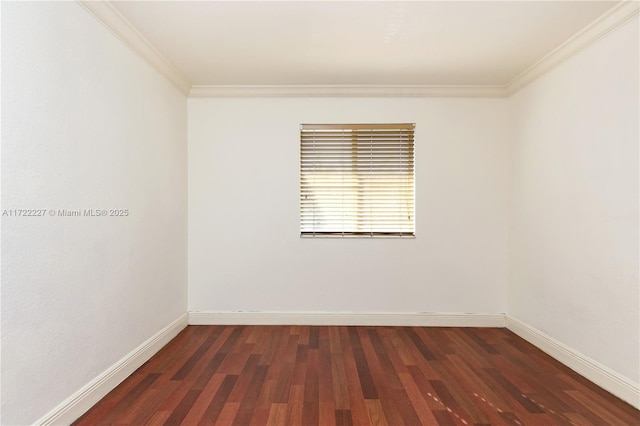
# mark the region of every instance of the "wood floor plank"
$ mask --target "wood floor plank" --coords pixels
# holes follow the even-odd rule
[[[402,404],[406,404],[406,402],[398,403],[394,390],[402,386],[395,372],[390,373],[384,370],[378,357],[368,334],[361,339],[362,349],[365,356],[374,385],[380,391],[376,391],[377,398],[379,399],[388,422],[393,425],[400,424],[409,424],[404,415],[412,415],[403,410]]]
[[[425,361],[429,361],[436,360],[436,356],[434,354],[431,349],[429,349],[424,341],[419,337],[414,328],[407,327],[403,329],[407,336],[412,342]]]
[[[440,376],[443,381],[447,383],[455,384],[467,398],[470,402],[467,406],[466,412],[474,423],[481,423],[502,422],[499,412],[489,404],[482,401],[493,401],[500,410],[506,411],[509,404],[498,404],[504,401],[494,393],[494,389],[491,383],[489,383],[479,375],[484,371],[480,369],[471,369],[464,356],[450,355],[447,358],[451,366],[446,372],[441,372]]]
[[[288,404],[284,403],[275,403],[272,404],[269,412],[269,416],[266,423],[267,426],[280,426],[285,425],[286,418],[288,406]]]
[[[613,426],[622,426],[630,424],[627,421],[619,417],[609,408],[604,408],[594,399],[577,390],[567,390],[566,393],[576,400],[580,402],[583,406],[588,407],[589,412],[596,415],[607,423]]]
[[[358,327],[350,326],[351,327],[347,327],[348,337],[348,345],[353,349],[362,347],[361,342],[360,335],[358,331]]]
[[[397,407],[403,420],[405,425],[415,425],[421,423],[420,419],[415,410],[409,398],[405,389],[390,389]]]
[[[193,369],[196,364],[202,360],[203,356],[206,352],[213,344],[219,337],[219,333],[214,332],[206,338],[204,342],[198,347],[188,359],[174,375],[170,380],[183,380],[187,375]]]
[[[345,368],[345,374],[346,384],[354,425],[361,426],[369,425],[369,416],[363,395],[358,375],[355,361],[352,349],[349,345],[349,339],[346,328],[342,328],[340,332],[343,348],[346,348],[343,359]]]
[[[541,404],[540,406],[548,413],[555,416],[565,422],[567,421],[567,418],[561,414],[575,412],[575,407],[570,406],[564,402],[564,393],[557,393],[553,394],[548,392],[544,389],[537,392],[527,393],[523,393],[535,402]]]
[[[215,424],[225,404],[230,393],[238,379],[238,376],[232,375],[233,376],[226,375],[213,397],[210,401],[199,423],[210,424]]]
[[[379,400],[369,399],[365,401],[367,413],[371,426],[389,426],[381,404]]]
[[[455,385],[448,385],[444,382],[440,380],[430,380],[429,382],[431,386],[434,390],[437,397],[444,405],[447,411],[454,411],[458,416],[461,415],[465,417],[468,416],[458,401],[454,396],[453,393],[457,393]]]
[[[362,347],[355,347],[353,350],[353,355],[360,383],[360,385],[364,399],[378,399],[378,395],[367,360]]]
[[[328,339],[321,339],[319,343],[319,399],[321,403],[329,403],[333,406],[332,411],[336,410],[335,409],[332,372],[330,351]]]
[[[226,377],[224,374],[213,374],[202,390],[192,407],[186,415],[183,421],[184,424],[191,425],[200,423],[204,416],[211,402]]]
[[[340,409],[336,409],[338,410],[335,410],[335,422],[336,426],[353,426],[353,418],[352,420],[351,410]]]
[[[106,415],[98,420],[95,424],[114,424],[119,417],[131,406],[140,403],[141,399],[148,395],[146,392],[153,382],[157,380],[161,376],[160,373],[153,373],[148,375],[126,394],[119,401]]]
[[[234,424],[246,425],[250,423],[251,418],[257,402],[262,390],[266,376],[268,366],[264,365],[258,365],[253,374],[251,381],[239,408]]]
[[[332,401],[320,401],[319,405],[318,416],[318,424],[322,425],[331,426],[336,426],[335,405]]]
[[[306,362],[296,362],[292,373],[291,382],[291,386],[300,385],[304,387],[306,381],[306,377],[307,367]]]
[[[242,372],[252,353],[255,344],[242,344],[232,352],[227,354],[227,355],[216,370],[222,373],[230,375],[238,375]]]
[[[274,403],[274,397],[277,384],[277,380],[274,378],[270,379],[266,377],[262,384],[259,396],[255,404],[255,408],[258,409],[259,408],[265,410],[267,413],[270,412],[271,405]]]
[[[291,386],[287,407],[287,414],[286,419],[284,424],[294,426],[302,426],[304,395],[304,385],[295,385],[295,384]]]
[[[149,421],[145,423],[144,422],[145,426],[158,426],[163,425],[166,420],[168,419],[171,414],[171,411],[156,411],[153,415],[149,420]]]
[[[163,387],[154,389],[148,392],[148,397],[140,398],[138,404],[134,404],[127,409],[116,421],[120,423],[131,424],[145,424],[153,417],[154,413],[163,408],[161,406],[167,398],[171,396],[179,387],[178,383],[167,382]]]
[[[417,385],[413,379],[410,373],[400,373],[400,378],[410,400],[412,405],[422,424],[437,424],[437,421],[433,415],[428,404]]]
[[[448,355],[454,354],[460,352],[453,337],[456,336],[462,336],[462,329],[450,327],[440,327],[433,329],[434,330],[420,327],[414,329],[420,338],[436,352],[437,359],[444,358]]]
[[[310,401],[303,401],[302,420],[302,425],[319,425],[319,402],[317,403]]]
[[[393,347],[386,347],[375,328],[371,328],[366,331],[368,331],[368,341],[379,367],[386,387],[387,385],[394,389],[402,389],[402,384],[399,378],[397,370],[391,360],[390,355],[394,353]]]
[[[193,388],[203,390],[209,382],[212,376],[217,372],[219,367],[222,363],[227,354],[223,353],[216,353],[208,362],[206,366],[202,371],[195,381]]]
[[[299,333],[298,332],[299,340],[299,344],[304,345],[309,345],[309,332],[310,334],[311,327],[307,326],[300,326],[298,327]]]
[[[107,425],[191,425],[289,426],[444,425],[539,426],[640,425],[640,412],[587,380],[506,329],[394,327],[286,326],[233,326],[189,326],[159,352],[73,424],[82,426]]]
[[[154,413],[154,414],[145,425],[146,426],[159,426],[163,425],[166,420],[171,415],[171,411],[167,410],[159,410]]]
[[[603,405],[603,401],[607,401],[606,407],[599,408],[599,411],[607,412],[617,418],[630,424],[636,421],[640,424],[637,412],[629,410],[629,405],[617,399],[611,401],[607,398],[608,394],[602,389],[585,380],[584,378],[576,375],[572,375],[573,379],[570,380],[575,383],[573,392],[584,396],[584,401],[589,401],[598,406]]]
[[[443,426],[456,426],[456,422],[455,422],[453,417],[444,409],[439,409],[441,410],[434,410],[433,413],[436,418],[437,424]]]
[[[319,349],[309,349],[306,366],[307,368],[305,378],[305,389],[304,400],[315,404],[319,403]]]
[[[269,406],[257,406],[253,411],[249,423],[240,422],[236,419],[233,424],[237,426],[263,426],[267,423],[270,411]]]
[[[174,374],[193,353],[199,345],[207,339],[210,333],[216,333],[216,327],[209,330],[203,326],[188,327],[183,330],[171,341],[162,349],[166,349],[166,356],[160,357],[153,357],[140,368],[147,372],[162,372],[165,376],[170,370]]]
[[[227,400],[227,402],[236,402],[240,403],[244,398],[248,389],[251,384],[254,372],[259,364],[261,355],[257,354],[252,354],[248,359],[232,391]]]
[[[289,362],[282,364],[282,368],[280,371],[279,377],[276,378],[276,386],[274,391],[273,400],[274,403],[287,403],[289,399],[290,390],[292,385],[292,380],[295,364]]]
[[[341,340],[339,330],[339,328],[335,327],[328,327],[328,333],[329,347],[331,354],[339,354],[343,352]]]
[[[330,367],[333,391],[334,402],[337,410],[346,410],[350,408],[346,374],[345,375],[344,357],[339,353],[332,353],[330,361],[331,366]]]
[[[215,426],[230,426],[232,425],[240,406],[240,402],[226,402],[224,405],[222,410],[216,422],[215,421]],[[190,423],[185,422],[184,425],[189,425]]]
[[[390,368],[398,375],[403,373],[407,373],[407,365],[415,365],[411,362],[407,363],[403,358],[398,348],[394,343],[393,336],[397,336],[394,329],[390,328],[378,328],[378,334],[380,338],[380,343],[377,347],[382,349],[386,354],[391,365]],[[379,352],[379,348],[375,351]]]
[[[295,357],[291,350],[297,348],[298,336],[291,335],[291,327],[285,326],[281,328],[279,335],[278,345],[275,350],[274,354],[274,358],[278,360],[278,364],[279,363],[295,362]]]

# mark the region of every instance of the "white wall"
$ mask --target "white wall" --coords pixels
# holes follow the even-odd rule
[[[343,98],[199,99],[189,99],[189,311],[469,312],[492,313],[505,312],[507,268],[507,178],[508,112],[506,99],[353,99]],[[416,122],[416,239],[299,239],[299,124],[320,122]]]
[[[2,217],[2,424],[21,425],[35,421],[186,311],[186,98],[75,2],[36,3],[2,2],[2,209],[130,209],[128,217]]]
[[[513,169],[511,195],[511,265],[508,313],[637,383],[640,378],[640,331],[638,182],[639,100],[638,18],[625,25],[511,97],[513,113]]]

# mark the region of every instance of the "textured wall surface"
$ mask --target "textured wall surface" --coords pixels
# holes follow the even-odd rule
[[[508,313],[540,330],[635,382],[640,382],[640,368],[639,217],[638,201],[639,195],[639,71],[638,18],[631,21],[511,97],[513,115],[513,171],[511,197],[511,269]]]
[[[45,209],[44,217],[2,216],[2,425],[31,424],[186,311],[186,98],[75,2],[36,3],[8,2],[2,4],[2,210]],[[128,209],[128,215],[117,217],[63,216],[60,210]]]
[[[189,99],[189,310],[238,311],[424,312],[456,312],[493,313],[506,311],[507,247],[508,99],[393,99],[323,99]],[[303,239],[299,238],[299,124],[304,123],[348,123],[415,122],[416,188],[416,239]]]

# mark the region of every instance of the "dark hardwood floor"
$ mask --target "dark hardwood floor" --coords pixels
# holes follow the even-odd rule
[[[378,425],[640,425],[640,412],[578,375],[506,329],[457,328],[295,326],[189,326],[157,354],[77,421],[76,425],[116,424],[121,425]]]

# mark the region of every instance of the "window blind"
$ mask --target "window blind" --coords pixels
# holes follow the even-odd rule
[[[302,237],[329,236],[364,236],[375,237],[388,236],[395,237],[414,236],[415,225],[414,168],[414,124],[301,124],[300,131],[300,227]]]

